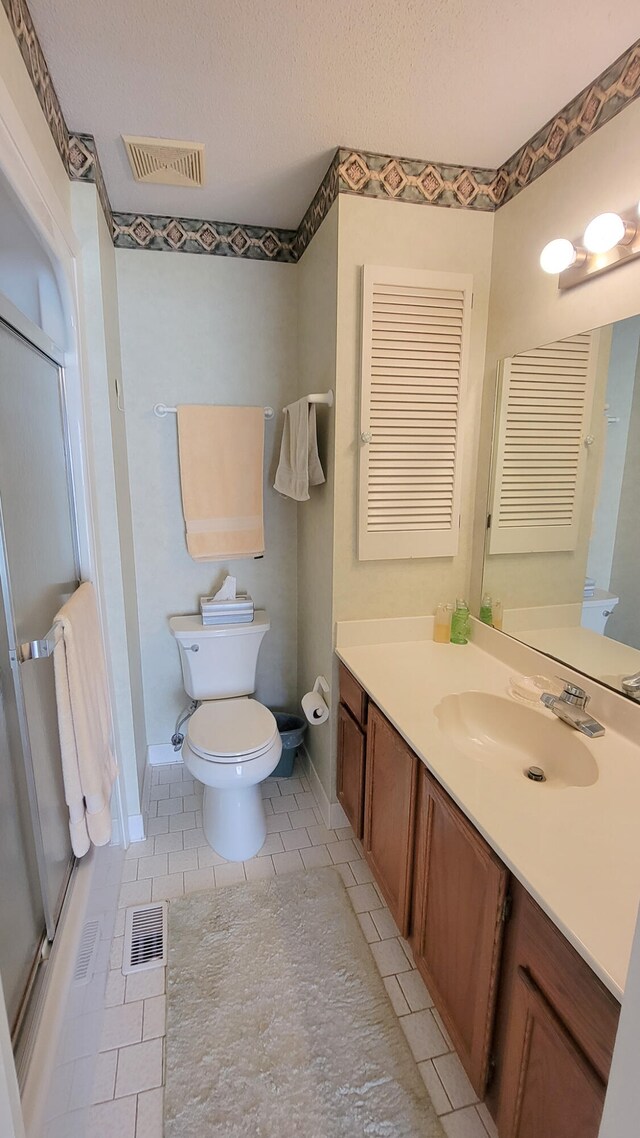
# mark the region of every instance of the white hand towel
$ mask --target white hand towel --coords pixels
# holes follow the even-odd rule
[[[303,398],[284,408],[285,417],[279,462],[273,487],[280,493],[297,501],[309,500],[309,486],[323,483],[325,478],[318,455],[315,405]]]
[[[54,671],[65,795],[70,817],[69,825],[73,851],[78,856],[86,854],[92,841],[95,845],[107,844],[111,836],[110,796],[117,769],[113,753],[110,709],[102,639],[95,593],[91,583],[83,583],[55,617]]]

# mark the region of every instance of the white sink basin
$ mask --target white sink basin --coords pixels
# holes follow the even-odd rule
[[[597,763],[579,733],[556,718],[520,704],[511,699],[477,691],[469,691],[445,696],[434,710],[441,731],[449,737],[459,751],[498,772],[523,778],[530,766],[541,768],[545,776],[545,782],[532,783],[532,789],[544,787],[550,788],[583,787],[593,785],[599,778]]]

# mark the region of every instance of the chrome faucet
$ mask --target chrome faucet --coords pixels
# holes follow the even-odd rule
[[[640,701],[640,671],[628,676],[622,677],[621,682],[622,692],[637,701]]]
[[[584,711],[590,698],[582,688],[568,681],[564,681],[564,687],[562,693],[559,697],[546,692],[541,695],[540,699],[553,713],[570,726],[591,738],[599,737],[605,734],[604,727]]]

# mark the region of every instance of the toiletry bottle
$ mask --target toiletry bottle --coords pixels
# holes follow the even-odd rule
[[[493,624],[492,610],[492,602],[491,598],[487,593],[482,598],[479,614],[480,621],[490,626]]]
[[[500,600],[494,600],[492,607],[492,624],[495,629],[502,630],[503,624],[503,602]]]
[[[453,606],[451,603],[439,603],[437,607],[434,619],[434,633],[433,638],[436,643],[449,643],[450,641]]]
[[[465,644],[468,642],[470,631],[469,610],[466,601],[462,599],[457,599],[456,603],[456,607],[452,615],[450,642],[456,644]]]

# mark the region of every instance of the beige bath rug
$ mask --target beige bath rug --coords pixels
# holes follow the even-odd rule
[[[167,1046],[164,1138],[445,1138],[339,876],[331,867],[195,894],[169,904]]]

